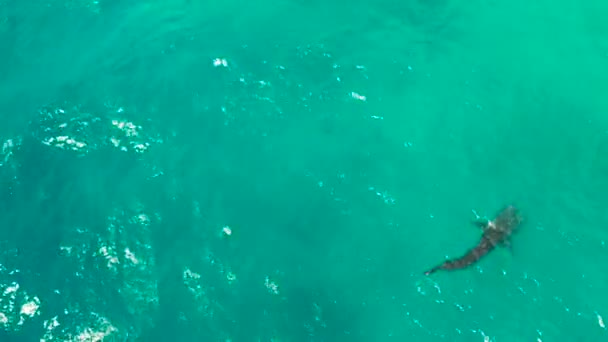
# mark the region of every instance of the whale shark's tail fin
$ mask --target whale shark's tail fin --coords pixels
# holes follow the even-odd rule
[[[429,270],[424,273],[424,275],[429,275],[441,269],[442,269],[443,265],[444,264],[439,264],[441,265],[436,266]]]

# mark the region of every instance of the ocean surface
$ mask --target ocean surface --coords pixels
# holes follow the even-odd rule
[[[234,1],[0,0],[0,341],[346,341],[534,341],[608,341],[608,162],[608,2],[603,0],[475,1]],[[481,231],[470,222],[478,216],[492,218],[506,205],[515,204],[525,218],[507,248],[499,247],[471,268],[425,276],[423,272],[449,258],[457,258],[478,242]]]

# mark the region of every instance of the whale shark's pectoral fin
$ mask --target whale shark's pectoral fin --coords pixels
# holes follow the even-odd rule
[[[478,213],[474,210],[472,210],[472,211],[475,216],[476,217],[472,220],[471,221],[472,224],[478,227],[483,230],[484,230],[487,228],[490,221],[490,220],[477,214]]]
[[[503,248],[504,247],[509,250],[510,253],[513,253],[513,248],[510,240],[505,240],[500,243],[500,244]]]
[[[485,230],[488,226],[489,220],[482,218],[477,218],[473,220],[472,219],[471,223],[476,226],[483,230]]]

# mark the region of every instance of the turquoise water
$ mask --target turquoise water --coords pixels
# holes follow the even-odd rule
[[[0,1],[0,136],[3,146],[0,158],[0,341],[597,341],[606,339],[608,236],[608,82],[608,3],[601,1],[474,2],[440,1],[309,2],[166,1]],[[457,257],[476,243],[481,232],[469,222],[477,214],[490,217],[511,202],[519,207],[526,220],[512,240],[512,252],[501,247],[470,269],[423,276],[424,271],[449,257]]]

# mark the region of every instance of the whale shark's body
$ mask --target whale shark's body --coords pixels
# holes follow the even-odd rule
[[[492,251],[498,244],[510,246],[509,237],[522,221],[517,209],[513,206],[507,206],[498,214],[494,220],[483,222],[476,222],[483,230],[483,234],[477,246],[470,250],[463,257],[453,260],[448,260],[441,264],[425,272],[425,276],[431,274],[439,270],[453,270],[465,268],[475,263],[491,251]]]

